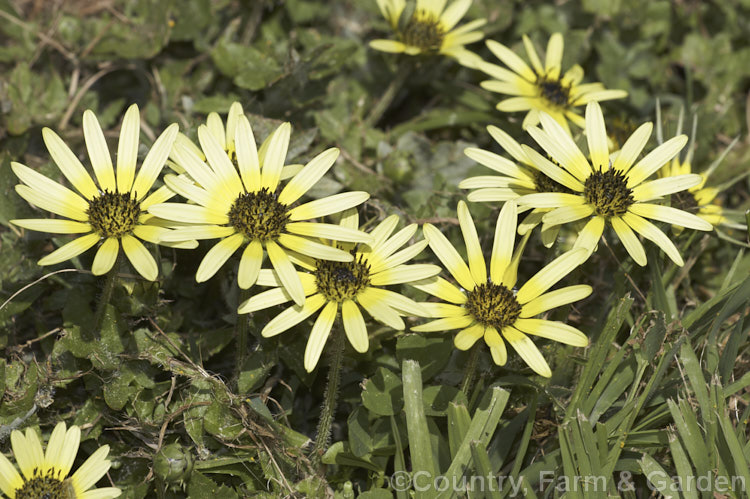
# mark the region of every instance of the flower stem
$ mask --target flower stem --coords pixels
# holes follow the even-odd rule
[[[94,331],[96,332],[101,331],[106,315],[107,308],[110,303],[119,271],[121,260],[121,253],[119,251],[115,261],[109,272],[107,273],[102,294],[99,300],[94,320]]]
[[[317,437],[311,452],[311,461],[315,470],[319,467],[322,457],[328,446],[331,432],[331,427],[336,409],[339,389],[341,370],[345,344],[345,337],[340,328],[333,329],[333,336],[331,350],[331,357],[326,388],[324,398],[324,404],[322,408],[318,425]]]
[[[393,79],[379,100],[371,110],[364,123],[368,127],[375,126],[390,106],[399,91],[411,73],[411,65],[409,61],[403,61],[400,65]]]
[[[237,343],[236,370],[237,379],[239,379],[243,365],[247,356],[248,345],[249,315],[245,314],[238,314],[235,326],[235,334]],[[241,289],[239,295],[239,305],[241,305],[252,296],[250,289]]]
[[[469,398],[471,389],[476,375],[480,351],[480,344],[475,344],[471,350],[469,358],[464,374],[461,386],[461,391],[466,395],[467,399]]]

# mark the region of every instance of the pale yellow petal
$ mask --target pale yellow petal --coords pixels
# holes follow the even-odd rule
[[[195,276],[197,282],[204,282],[212,277],[235,252],[242,244],[245,238],[240,234],[234,234],[222,240],[211,248],[207,253],[201,262]]]
[[[551,321],[539,319],[518,319],[514,325],[514,327],[525,333],[549,339],[561,343],[578,347],[584,347],[588,346],[589,342],[588,338],[582,332],[575,328],[559,321]]]
[[[91,199],[99,193],[99,189],[76,156],[59,136],[50,129],[45,127],[42,131],[43,139],[48,149],[53,160],[67,179],[84,198]]]
[[[297,200],[309,190],[334,164],[339,155],[339,149],[335,148],[330,148],[319,154],[306,164],[302,170],[290,180],[281,192],[278,199],[280,203],[289,205]],[[266,167],[264,165],[264,172]]]
[[[4,455],[0,453],[0,489],[7,497],[15,497],[15,491],[24,485],[24,480],[13,465]]]
[[[544,267],[538,272],[520,288],[516,296],[517,301],[523,305],[529,302],[543,293],[555,284],[583,262],[588,256],[586,250],[574,249],[563,254],[555,259]]]
[[[312,372],[316,367],[330,332],[332,326],[337,314],[338,306],[337,302],[328,302],[320,313],[314,324],[309,336],[304,355],[304,365],[307,372]]]
[[[335,224],[308,222],[291,222],[286,225],[286,230],[291,233],[302,236],[314,237],[344,242],[362,242],[367,243],[371,240],[371,236],[364,232]]]
[[[649,139],[653,128],[653,123],[647,122],[638,127],[623,145],[613,163],[613,168],[624,173],[628,172],[642,151]]]
[[[150,281],[154,281],[158,275],[158,267],[156,262],[152,255],[138,239],[130,235],[124,235],[121,240],[123,249],[128,259],[137,272],[143,277]]]
[[[643,246],[628,224],[626,224],[620,217],[612,217],[610,220],[613,228],[628,253],[638,265],[645,266],[647,262],[647,258]]]
[[[301,306],[305,301],[305,295],[301,280],[291,261],[285,252],[278,244],[270,240],[265,243],[268,256],[281,281],[296,304]]]
[[[315,294],[307,298],[303,306],[293,305],[276,316],[270,321],[266,325],[261,332],[262,337],[271,337],[287,330],[309,317],[319,309],[326,303],[326,299],[320,294]]]
[[[470,271],[472,279],[475,284],[484,284],[487,280],[487,273],[486,264],[477,232],[473,220],[466,204],[464,201],[459,201],[457,210],[459,223],[466,246]]]
[[[172,124],[158,137],[147,154],[133,184],[132,191],[138,201],[146,197],[165,164],[173,145],[179,129],[178,124]]]
[[[465,328],[474,322],[474,318],[468,315],[457,316],[442,318],[410,328],[417,332],[425,332],[442,331]]]
[[[699,217],[690,213],[674,208],[666,206],[644,203],[635,203],[628,208],[630,212],[643,217],[653,219],[680,226],[697,230],[709,231],[713,229],[712,225]]]
[[[478,340],[482,338],[484,334],[484,326],[478,324],[474,324],[458,332],[454,339],[454,344],[458,350],[467,350],[473,346],[476,342]]]
[[[633,188],[638,185],[649,177],[681,151],[687,142],[688,138],[684,134],[670,139],[653,150],[632,167],[632,168],[627,174],[627,188]]]
[[[594,213],[594,207],[589,204],[582,204],[584,205],[566,206],[554,209],[543,216],[543,222],[548,225],[552,226],[559,225],[579,220],[588,217]]]
[[[375,286],[385,286],[397,284],[409,283],[429,278],[435,276],[440,273],[441,269],[439,266],[430,264],[414,264],[410,265],[399,265],[380,272],[375,274],[371,274],[370,283]]]
[[[246,314],[265,309],[291,301],[291,297],[287,291],[282,287],[278,287],[255,294],[240,305],[238,309],[238,314]]]
[[[343,211],[361,204],[371,197],[369,193],[362,191],[355,191],[353,192],[346,192],[333,195],[297,206],[288,211],[290,221],[299,221],[322,217]]]
[[[632,189],[633,200],[640,202],[648,201],[664,197],[677,192],[683,191],[698,185],[703,181],[701,175],[695,174],[686,174],[674,176],[643,182]]]
[[[634,231],[658,245],[676,265],[683,266],[684,262],[673,242],[659,229],[655,225],[640,217],[632,213],[625,213],[622,218]]]
[[[448,240],[436,227],[428,223],[423,226],[423,232],[432,250],[445,267],[463,288],[470,291],[474,289],[475,283],[468,267],[451,243]]]
[[[512,257],[515,238],[517,218],[517,209],[515,201],[507,201],[503,206],[498,216],[495,231],[490,266],[490,275],[491,279],[494,283],[498,283],[502,282],[504,274],[510,263]]]
[[[109,150],[103,133],[99,123],[94,113],[90,110],[85,110],[83,117],[83,129],[84,137],[89,156],[95,175],[102,190],[108,190],[113,193],[116,189],[116,184],[114,170]]]
[[[403,330],[405,325],[398,312],[387,303],[382,293],[373,292],[376,288],[368,288],[357,295],[357,302],[376,320],[396,330]]]
[[[229,220],[228,216],[224,213],[214,211],[201,206],[179,203],[162,203],[151,206],[147,211],[150,213],[164,219],[189,224],[211,224],[220,225],[227,224]]]
[[[461,304],[465,303],[467,299],[465,294],[451,283],[440,277],[433,277],[422,281],[409,283],[410,285],[414,287],[448,302],[456,304]]]
[[[33,477],[35,469],[44,469],[45,461],[41,443],[35,431],[30,427],[26,429],[25,436],[21,431],[15,430],[11,433],[11,443],[16,462],[22,473],[27,480]]]
[[[137,160],[137,154],[139,142],[140,117],[137,104],[133,104],[128,109],[125,114],[122,122],[118,144],[116,177],[117,183],[117,189],[121,192],[130,192],[135,176],[135,172]]]
[[[530,318],[557,307],[578,301],[589,296],[592,292],[592,287],[588,285],[574,285],[555,290],[541,295],[522,306],[522,310],[520,316],[522,318]]]
[[[353,348],[358,352],[362,353],[367,352],[369,346],[369,339],[365,322],[358,306],[351,300],[345,300],[342,304],[341,310],[343,323],[345,332],[348,339]]]
[[[62,246],[43,258],[39,260],[38,264],[42,266],[53,265],[74,258],[87,250],[96,244],[100,241],[100,235],[93,233],[78,238]]]
[[[109,445],[104,445],[95,451],[76,471],[70,479],[71,484],[77,495],[82,494],[96,484],[106,473],[109,469],[111,465],[110,461],[106,459],[109,451]]]
[[[285,161],[289,144],[291,129],[290,123],[282,123],[262,145],[258,155],[261,162],[261,188],[265,187],[272,192],[276,191],[279,183],[281,171]],[[286,204],[291,203],[283,201],[279,197],[279,202]]]
[[[10,222],[17,226],[36,231],[43,232],[61,234],[75,234],[91,232],[92,228],[90,224],[81,222],[59,219],[21,219],[19,220],[11,220]]]
[[[255,239],[246,246],[241,257],[238,272],[238,284],[241,289],[247,289],[254,285],[258,277],[261,267],[263,259],[263,246],[259,239]]]
[[[105,274],[111,270],[116,260],[119,250],[119,239],[112,237],[106,239],[97,251],[93,261],[91,270],[94,275],[101,275]]]
[[[280,234],[277,240],[279,244],[291,250],[316,259],[345,262],[349,262],[353,260],[351,253],[342,250],[338,248],[308,239],[290,234]]]
[[[600,170],[605,171],[609,169],[609,152],[607,144],[608,139],[603,116],[601,109],[598,103],[594,101],[587,104],[585,117],[586,121],[586,134],[591,164],[595,170]]]
[[[546,361],[542,356],[538,349],[530,339],[526,335],[511,327],[505,327],[502,332],[503,336],[525,362],[538,374],[544,377],[551,377],[551,371]]]
[[[204,124],[198,128],[198,136],[200,144],[210,166],[217,178],[227,191],[235,193],[240,193],[244,191],[243,185],[237,172],[223,147],[218,143],[216,138],[208,129]]]
[[[260,190],[261,186],[261,181],[260,166],[257,148],[253,132],[250,123],[246,116],[243,113],[238,120],[234,138],[236,149],[236,153],[238,168],[245,187],[248,192],[256,192]]]

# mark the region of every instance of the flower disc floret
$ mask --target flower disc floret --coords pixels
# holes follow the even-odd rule
[[[700,207],[695,195],[689,191],[683,191],[672,194],[671,198],[672,206],[676,208],[684,211],[693,212],[697,211]]]
[[[445,35],[445,31],[439,19],[427,12],[421,12],[411,17],[401,35],[402,41],[407,45],[417,47],[423,51],[439,51],[442,45]]]
[[[549,78],[541,76],[537,80],[537,84],[540,90],[541,96],[548,101],[548,103],[554,106],[566,109],[571,105],[570,96],[571,84],[565,84],[560,78]]]
[[[621,216],[627,212],[629,207],[635,202],[632,189],[627,187],[627,180],[624,174],[617,170],[611,169],[604,171],[600,170],[589,175],[584,185],[584,195],[588,203],[592,205],[597,215],[605,217],[617,216]]]
[[[90,200],[87,215],[92,228],[103,237],[119,237],[131,233],[136,225],[141,212],[140,204],[130,192],[112,192],[105,190],[102,194]]]
[[[37,499],[41,498],[50,499],[73,499],[76,495],[71,495],[69,487],[55,476],[57,474],[54,469],[50,469],[43,473],[40,469],[35,469],[32,477],[16,490],[15,495],[15,499]]]
[[[513,291],[501,284],[489,282],[476,286],[467,296],[466,309],[478,322],[486,327],[493,327],[499,330],[507,326],[513,325],[521,314],[522,307],[515,298]]]
[[[278,196],[265,188],[257,192],[247,192],[238,196],[232,205],[228,213],[229,223],[238,232],[243,234],[250,239],[258,239],[262,241],[274,240],[283,232],[290,217],[287,205],[278,202]]]
[[[320,261],[315,272],[316,285],[320,293],[329,301],[341,302],[355,297],[370,285],[370,265],[361,255],[356,261],[347,262]]]
[[[560,184],[543,173],[537,170],[533,172],[534,182],[537,192],[543,193],[546,192],[573,193],[573,191],[562,184]]]

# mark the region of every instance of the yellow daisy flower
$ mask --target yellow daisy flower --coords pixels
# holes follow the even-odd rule
[[[27,427],[25,436],[21,431],[15,430],[11,433],[11,443],[17,464],[21,471],[20,475],[13,465],[4,455],[0,454],[0,490],[11,499],[33,498],[68,499],[106,499],[120,496],[121,489],[113,487],[91,489],[109,470],[111,463],[106,458],[109,451],[109,445],[102,446],[84,462],[72,476],[68,477],[77,454],[80,440],[80,427],[74,426],[66,430],[65,422],[57,423],[52,433],[45,453],[36,432]]]
[[[720,187],[705,187],[710,177],[739,139],[735,138],[703,172],[697,174],[701,176],[701,182],[685,191],[672,195],[671,202],[673,206],[689,211],[717,227],[722,224],[734,226],[726,216],[722,207],[714,201],[721,191],[747,175],[738,176],[728,183]],[[694,115],[692,126],[691,140],[683,159],[678,155],[664,165],[658,172],[660,178],[692,173],[692,167],[698,123]],[[663,132],[661,106],[657,100],[656,116],[657,120],[657,140],[662,141]],[[680,108],[677,129],[677,134],[681,133],[684,116],[684,108]]]
[[[537,169],[521,145],[508,134],[497,127],[491,125],[486,128],[492,137],[512,158],[515,162],[490,151],[474,147],[464,149],[465,155],[482,165],[501,175],[484,175],[467,178],[460,182],[458,186],[463,189],[474,189],[468,195],[468,200],[474,202],[504,202],[527,194],[547,192],[571,192],[567,187],[554,181]],[[518,234],[524,235],[542,222],[541,234],[544,245],[550,247],[557,238],[560,226],[543,224],[542,217],[549,209],[534,208],[518,226]],[[530,208],[525,206],[521,211]]]
[[[93,261],[92,272],[96,275],[104,274],[112,268],[118,256],[120,245],[133,266],[145,279],[154,280],[158,274],[157,263],[140,240],[156,243],[169,231],[145,211],[152,205],[172,198],[173,194],[166,186],[148,194],[164,165],[178,131],[178,124],[172,124],[156,139],[136,176],[140,121],[138,107],[134,104],[126,111],[121,127],[117,156],[117,167],[115,171],[103,133],[93,112],[87,110],[83,116],[84,138],[97,183],[91,177],[77,157],[55,132],[45,127],[42,132],[43,139],[53,159],[63,174],[79,193],[73,191],[19,163],[11,163],[12,170],[23,183],[16,186],[17,193],[31,204],[67,219],[33,219],[11,220],[15,225],[32,230],[61,234],[84,234],[54,251],[39,261],[39,265],[53,265],[75,257],[101,242]],[[197,242],[185,240],[175,247],[195,247]]]
[[[426,248],[427,242],[422,240],[404,249],[398,250],[411,239],[417,230],[417,224],[412,224],[393,234],[399,220],[398,215],[390,215],[371,231],[372,241],[366,244],[354,245],[337,243],[354,256],[349,262],[302,259],[298,262],[310,272],[297,272],[307,298],[303,306],[295,305],[278,314],[261,331],[262,336],[271,337],[287,330],[322,309],[311,330],[304,356],[304,368],[309,372],[315,368],[340,308],[346,336],[354,349],[360,353],[368,351],[369,340],[365,321],[359,307],[363,308],[376,320],[398,330],[406,328],[401,315],[427,316],[421,305],[402,295],[382,287],[416,281],[437,275],[440,270],[439,266],[428,264],[405,264]],[[264,309],[290,301],[292,297],[282,285],[278,272],[264,270],[259,277],[258,283],[276,287],[253,296],[239,307],[238,313],[243,314]],[[356,213],[347,213],[342,220],[341,225],[353,229],[359,226]]]
[[[701,178],[700,183],[684,191],[673,194],[671,200],[673,205],[683,210],[692,212],[715,227],[728,220],[723,213],[722,207],[714,202],[721,189],[715,187],[705,187],[709,175],[703,174],[698,174]],[[659,178],[665,178],[692,173],[690,157],[681,162],[679,156],[675,156],[671,161],[664,165],[658,172]]]
[[[291,127],[289,123],[282,124],[257,148],[249,120],[240,112],[233,111],[236,122],[228,120],[226,133],[234,139],[229,141],[221,123],[209,117],[208,125],[201,125],[198,130],[199,143],[208,163],[204,162],[195,150],[181,142],[175,144],[171,157],[188,175],[166,175],[164,181],[169,188],[194,204],[163,203],[150,206],[149,212],[161,218],[182,224],[164,236],[163,241],[181,241],[195,239],[221,239],[205,255],[196,273],[196,282],[203,282],[211,278],[238,249],[244,246],[238,273],[238,285],[246,290],[256,283],[265,253],[296,304],[303,305],[305,297],[302,283],[288,254],[297,253],[318,259],[350,262],[354,258],[348,252],[317,242],[311,238],[323,238],[353,242],[366,242],[370,236],[357,230],[332,224],[312,222],[308,220],[339,212],[360,204],[370,197],[363,191],[342,193],[294,206],[297,201],[328,171],[338,157],[339,150],[333,147],[319,154],[298,171],[282,189],[281,176],[290,139]]]
[[[442,54],[455,58],[461,64],[468,67],[477,67],[482,59],[474,53],[466,49],[465,45],[481,40],[485,36],[478,28],[486,24],[486,19],[477,19],[457,28],[457,24],[469,9],[473,0],[456,0],[446,7],[446,0],[416,0],[416,6],[410,17],[406,18],[407,0],[376,0],[383,15],[390,24],[399,40],[390,40],[380,39],[371,41],[370,46],[377,50],[392,53],[404,53],[409,55],[428,54]]]
[[[531,67],[509,48],[497,42],[490,40],[486,42],[487,46],[507,68],[486,62],[481,62],[477,68],[495,79],[480,83],[482,87],[490,91],[513,96],[498,103],[497,109],[504,112],[528,111],[523,122],[523,128],[539,123],[540,112],[545,112],[553,118],[565,129],[569,131],[568,120],[580,127],[584,127],[584,120],[575,108],[593,101],[603,101],[627,97],[627,92],[622,90],[608,90],[600,83],[581,84],[584,74],[580,65],[575,65],[562,74],[563,37],[559,32],[550,36],[543,66],[530,39],[524,34],[523,41]]]
[[[539,170],[554,180],[570,189],[573,193],[534,193],[517,198],[520,205],[553,210],[543,216],[543,221],[550,225],[558,225],[579,220],[588,220],[574,245],[593,251],[607,223],[611,225],[631,257],[642,267],[647,263],[646,254],[636,232],[657,244],[678,266],[683,265],[683,260],[674,244],[660,229],[646,219],[651,219],[698,230],[712,231],[712,225],[694,215],[672,207],[651,203],[671,194],[693,187],[701,182],[701,176],[693,174],[681,175],[648,181],[647,179],[680,151],[688,141],[684,134],[670,139],[636,162],[651,134],[653,123],[644,123],[628,139],[611,162],[607,142],[607,134],[601,109],[596,101],[587,104],[585,128],[590,161],[581,151],[566,130],[547,114],[541,114],[542,129],[532,126],[526,130],[557,164],[552,162],[526,145],[524,149]]]
[[[581,249],[571,250],[552,261],[516,291],[517,269],[521,251],[513,252],[517,215],[516,201],[506,201],[497,219],[488,277],[486,264],[474,223],[466,204],[462,200],[458,205],[458,217],[468,256],[468,266],[447,238],[433,225],[425,224],[423,230],[430,247],[461,288],[439,277],[434,278],[412,285],[447,302],[425,304],[438,319],[411,329],[415,331],[439,331],[460,329],[453,342],[459,350],[468,350],[482,337],[490,349],[494,363],[504,366],[507,360],[506,340],[537,374],[550,378],[552,370],[528,335],[533,335],[580,347],[588,346],[588,338],[578,330],[564,323],[533,318],[547,310],[585,298],[592,292],[592,287],[585,285],[570,286],[546,293],[546,291],[587,259],[586,251]]]

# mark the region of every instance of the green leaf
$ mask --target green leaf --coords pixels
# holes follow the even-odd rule
[[[372,378],[365,380],[364,384],[364,389],[361,396],[363,404],[371,413],[382,416],[392,416],[400,412],[403,406],[402,384],[400,379],[390,370],[380,367]]]
[[[426,387],[423,391],[423,398],[425,406],[425,413],[429,416],[446,416],[450,404],[459,404],[468,405],[468,401],[465,394],[455,387],[443,385]]]
[[[407,429],[412,468],[414,474],[420,473],[428,477],[436,477],[439,469],[436,457],[432,453],[431,437],[424,409],[421,372],[419,363],[414,360],[404,360],[402,364],[403,382],[404,408],[406,416]],[[417,498],[427,498],[434,497],[434,491],[417,491]]]
[[[427,380],[439,373],[445,368],[454,349],[452,339],[445,335],[431,336],[419,334],[412,334],[399,337],[396,346],[396,356],[400,363],[407,359],[412,359],[418,361],[421,367],[423,380]]]

